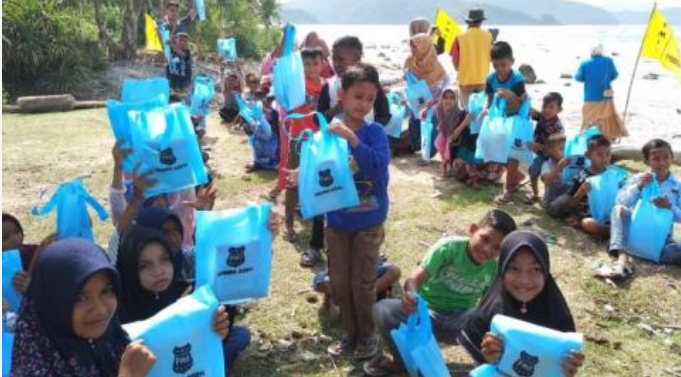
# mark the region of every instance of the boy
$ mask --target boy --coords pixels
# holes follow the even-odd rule
[[[375,284],[376,279],[375,268],[379,255],[379,250],[384,238],[384,223],[387,217],[389,203],[387,186],[389,179],[388,170],[390,155],[387,136],[379,123],[367,123],[365,118],[371,111],[381,89],[378,73],[373,66],[360,63],[344,70],[339,98],[343,105],[342,123],[338,122],[330,125],[328,131],[348,141],[352,157],[350,165],[360,196],[360,203],[357,207],[327,213],[327,226],[325,232],[332,297],[340,307],[343,332],[343,338],[328,347],[328,351],[332,356],[365,359],[373,357],[378,349],[378,340],[374,334],[375,328],[371,311],[376,299]]]
[[[547,157],[541,168],[541,179],[544,184],[544,191],[543,204],[549,216],[558,217],[555,212],[561,209],[559,198],[568,192],[570,186],[563,183],[563,171],[569,164],[569,160],[563,157],[563,152],[565,147],[566,137],[562,132],[549,136],[548,141],[543,149]]]
[[[494,44],[491,51],[491,58],[495,72],[491,73],[487,78],[485,91],[488,97],[488,101],[487,108],[493,105],[493,100],[495,95],[506,101],[506,111],[508,116],[512,116],[516,114],[526,97],[525,85],[523,76],[512,68],[514,63],[513,51],[510,45],[506,42],[499,41]],[[513,192],[516,192],[525,176],[518,171],[519,161],[513,159],[509,159],[506,165],[506,177],[502,191],[495,199],[495,203],[500,204],[505,204],[511,201]]]
[[[317,110],[325,115],[329,122],[335,117],[341,115],[344,109],[343,104],[339,97],[341,78],[349,67],[361,62],[363,51],[363,46],[361,42],[357,37],[351,36],[347,36],[339,39],[333,44],[332,51],[332,61],[336,76],[332,77],[323,87],[319,99]],[[372,110],[367,114],[366,118],[367,122],[375,122],[385,126],[389,123],[391,116],[388,102],[385,93],[379,88]]]
[[[188,14],[180,20],[179,16],[180,6],[178,0],[170,0],[165,3],[165,18],[162,27],[166,29],[170,32],[171,37],[178,33],[188,33],[190,28],[197,16],[196,10],[191,6]]]
[[[176,95],[183,97],[187,95],[191,86],[192,80],[192,60],[189,48],[189,36],[186,32],[181,32],[176,34],[172,39],[177,42],[172,44],[171,57],[168,63],[166,73],[170,86],[171,91]]]
[[[551,136],[558,134],[563,134],[564,130],[562,123],[558,115],[562,110],[563,97],[558,93],[552,92],[543,97],[542,113],[535,113],[533,117],[537,122],[534,134],[534,139],[532,148],[536,155],[528,171],[531,181],[532,194],[526,198],[525,204],[531,205],[537,202],[539,198],[538,181],[541,174],[544,163],[549,160],[548,149],[548,143]]]
[[[404,284],[404,295],[401,301],[397,299],[383,300],[374,307],[374,319],[385,344],[389,347],[392,357],[380,356],[365,364],[364,371],[368,376],[383,376],[404,372],[404,365],[390,334],[391,330],[398,328],[417,308],[413,295],[416,291],[428,304],[434,335],[438,341],[456,345],[456,340],[466,321],[467,311],[474,308],[482,295],[494,279],[497,269],[497,261],[500,251],[500,246],[505,236],[516,229],[516,224],[512,217],[500,210],[489,211],[479,224],[470,224],[468,237],[454,237],[442,239],[432,247]]]
[[[611,217],[611,235],[609,251],[611,256],[617,258],[614,269],[616,277],[627,277],[633,273],[630,264],[630,259],[627,253],[626,236],[631,219],[631,214],[641,195],[641,190],[651,183],[654,174],[660,186],[660,196],[652,202],[658,207],[672,210],[674,222],[681,223],[681,182],[670,171],[673,160],[673,153],[670,143],[660,139],[653,139],[644,145],[642,151],[646,165],[650,166],[650,171],[636,175],[629,180],[625,187],[621,189],[618,195],[616,204]],[[681,244],[672,240],[673,232],[671,228],[667,242],[663,250],[660,262],[666,264],[681,265]]]

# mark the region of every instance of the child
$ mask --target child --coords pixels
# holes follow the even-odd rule
[[[219,114],[223,122],[228,123],[232,123],[237,118],[239,111],[235,97],[236,96],[241,96],[242,89],[241,88],[241,82],[237,73],[230,73],[224,82],[223,89],[223,94],[224,102],[223,106],[220,110]]]
[[[495,95],[506,101],[506,112],[508,116],[514,116],[518,111],[522,103],[527,98],[525,87],[524,77],[518,72],[512,68],[514,63],[513,51],[510,45],[506,42],[495,42],[492,48],[491,55],[494,71],[488,76],[486,86],[486,93],[488,97],[488,108],[493,105],[493,100]],[[518,171],[519,161],[513,159],[509,159],[506,165],[506,177],[502,191],[495,199],[496,204],[505,204],[511,201],[513,192],[517,191],[521,184],[524,178],[523,174]]]
[[[438,135],[435,141],[435,146],[442,159],[442,174],[443,178],[448,177],[452,168],[452,160],[457,156],[451,154],[450,147],[450,140],[456,127],[466,117],[466,112],[460,109],[458,103],[458,95],[456,90],[452,88],[447,88],[442,93],[441,99],[435,109],[435,114],[433,121],[437,126]]]
[[[454,345],[459,332],[464,326],[468,311],[474,308],[481,296],[490,285],[497,269],[497,259],[502,242],[507,235],[516,229],[516,224],[512,217],[500,210],[492,210],[486,214],[480,223],[469,225],[468,237],[454,237],[442,239],[432,247],[404,284],[404,295],[402,300],[394,299],[381,301],[374,308],[374,319],[384,342],[389,348],[393,359],[381,355],[363,366],[365,373],[370,376],[382,376],[404,372],[404,365],[390,334],[392,330],[397,328],[417,309],[413,295],[417,292],[427,303],[430,311],[434,334],[437,340]]]
[[[564,133],[564,128],[558,115],[562,110],[563,97],[558,93],[552,92],[546,95],[543,100],[542,112],[534,117],[537,122],[534,134],[534,139],[532,148],[535,153],[535,157],[528,171],[531,181],[532,194],[526,198],[525,204],[531,205],[537,202],[539,199],[538,183],[544,163],[550,159],[547,152],[547,147],[550,136]]]
[[[189,47],[189,35],[185,32],[180,32],[172,37],[174,41],[171,45],[171,57],[168,63],[166,73],[170,85],[171,91],[178,92],[177,95],[184,98],[190,89],[192,81],[192,59]]]
[[[178,33],[188,33],[191,26],[197,16],[196,10],[190,6],[189,14],[180,19],[179,17],[180,5],[178,0],[170,0],[165,3],[165,19],[162,27],[169,31],[171,36],[172,36]]]
[[[674,216],[674,222],[681,223],[681,181],[671,173],[670,169],[673,161],[673,153],[670,143],[660,139],[653,139],[644,145],[642,151],[645,162],[649,167],[649,171],[632,177],[620,191],[617,198],[617,203],[612,213],[611,224],[610,255],[618,259],[615,265],[615,276],[620,277],[627,277],[633,273],[627,252],[626,239],[631,219],[631,214],[641,195],[641,191],[652,182],[653,176],[657,179],[660,187],[660,196],[653,201],[656,207],[670,209]],[[666,264],[681,265],[681,244],[672,240],[673,228],[669,230],[669,236],[661,257],[660,262]],[[660,228],[661,232],[667,231]]]
[[[450,139],[452,164],[452,168],[455,178],[460,181],[465,183],[473,189],[478,189],[481,183],[496,183],[501,177],[503,170],[502,165],[494,163],[485,163],[475,158],[478,134],[471,134],[469,126],[474,122],[474,114],[466,112],[465,118],[455,129]]]
[[[259,90],[253,94],[253,102],[252,107],[255,120],[255,124],[244,124],[244,128],[246,132],[250,137],[253,150],[253,162],[246,166],[246,172],[251,173],[257,170],[276,170],[279,162],[279,158],[278,139],[274,132],[274,128],[269,122],[265,113],[264,105],[267,95],[265,92]]]
[[[350,165],[360,196],[360,204],[356,207],[327,213],[327,227],[325,233],[332,296],[341,309],[343,337],[328,347],[329,355],[341,357],[370,358],[377,352],[378,342],[374,334],[374,326],[371,311],[376,299],[374,284],[376,280],[375,267],[384,238],[384,223],[387,217],[389,203],[387,187],[389,178],[388,173],[390,155],[387,137],[381,125],[376,123],[368,123],[365,118],[371,110],[381,88],[377,71],[373,66],[360,63],[350,68],[343,69],[342,88],[339,99],[343,105],[343,122],[331,124],[328,130],[347,141],[352,155]]]
[[[325,115],[328,121],[341,114],[344,108],[340,99],[341,79],[347,69],[351,66],[361,62],[363,51],[363,46],[361,41],[357,37],[351,36],[347,36],[341,38],[334,42],[332,49],[332,61],[336,76],[332,77],[323,87],[320,94],[317,110]],[[366,115],[366,122],[375,122],[385,126],[389,123],[391,116],[387,98],[383,90],[379,88],[372,110]]]
[[[251,72],[246,75],[246,86],[248,90],[244,93],[243,97],[246,105],[252,108],[257,101],[256,96],[259,91],[260,93],[260,80],[256,74]]]
[[[564,134],[560,133],[549,136],[548,141],[544,146],[543,150],[548,159],[543,164],[541,170],[541,178],[544,184],[544,192],[543,205],[549,215],[553,217],[560,217],[561,205],[560,197],[569,191],[570,186],[563,183],[563,171],[569,164],[569,160],[563,158],[563,154],[566,138]]]
[[[545,241],[530,231],[516,231],[506,237],[501,246],[497,275],[491,287],[476,309],[469,316],[466,325],[458,337],[458,341],[469,353],[477,363],[496,363],[500,359],[504,346],[498,335],[491,333],[491,323],[494,316],[500,314],[562,332],[575,332],[575,324],[565,299],[550,272],[549,252]],[[574,376],[582,365],[585,356],[577,350],[571,350],[565,357],[562,364],[565,376]]]

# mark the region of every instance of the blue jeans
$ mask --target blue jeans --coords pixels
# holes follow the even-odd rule
[[[251,334],[249,328],[238,326],[233,326],[230,330],[228,338],[223,341],[223,350],[226,375],[229,375],[232,370],[240,352],[244,350],[251,342]]]
[[[627,251],[626,241],[631,221],[631,209],[617,204],[612,211],[611,219],[610,254],[617,257],[619,251]],[[681,265],[681,244],[674,241],[671,232],[662,251],[660,263],[665,264]]]
[[[543,164],[550,159],[542,154],[536,154],[530,166],[529,167],[528,172],[531,178],[534,179],[539,178],[541,174]]]

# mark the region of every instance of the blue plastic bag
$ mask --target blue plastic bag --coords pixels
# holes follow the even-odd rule
[[[470,95],[467,110],[473,117],[474,119],[469,128],[471,135],[475,135],[479,133],[481,127],[481,123],[478,118],[481,113],[485,107],[488,98],[487,94],[483,91],[484,92],[475,93]]]
[[[433,134],[434,133],[433,114],[434,112],[432,108],[428,112],[428,113],[425,121],[421,123],[421,159],[424,161],[430,161],[434,155],[433,150],[434,145]]]
[[[204,0],[195,0],[195,8],[197,12],[199,20],[201,21],[205,21],[206,19],[206,11],[205,7]]]
[[[24,271],[23,270],[20,253],[18,249],[6,251],[2,251],[2,298],[8,302],[10,311],[17,313],[19,309],[22,299],[22,294],[14,288],[13,279],[17,273]]]
[[[238,95],[234,97],[239,112],[239,116],[248,124],[252,126],[256,125],[259,118],[258,114],[262,113],[262,108],[256,109],[260,104],[256,103],[253,107],[250,106]]]
[[[6,331],[3,326],[2,337],[2,377],[9,377],[11,370],[12,352],[14,341],[15,334],[8,331]]]
[[[627,240],[627,247],[630,254],[637,257],[659,263],[664,246],[673,226],[673,214],[671,210],[657,207],[652,201],[660,196],[659,184],[654,176],[651,183],[643,189],[639,200],[634,208],[631,217],[631,222]]]
[[[213,79],[205,76],[200,76],[195,78],[194,83],[194,87],[191,99],[191,103],[190,114],[193,116],[205,116],[209,114],[209,103],[213,100],[215,92]]]
[[[133,152],[132,159],[134,163],[141,163],[141,172],[152,170],[156,173],[152,177],[158,181],[155,186],[145,191],[146,198],[161,194],[175,192],[205,184],[208,180],[207,174],[198,142],[187,108],[182,104],[174,104],[165,108],[133,113],[133,126],[131,130],[133,145]]]
[[[614,208],[618,192],[628,175],[627,171],[617,166],[609,166],[604,172],[596,176],[590,177],[588,179],[591,189],[588,195],[588,202],[592,218],[602,224],[609,223],[612,210]]]
[[[170,99],[170,89],[168,79],[159,77],[160,78],[144,79],[139,80],[131,79],[123,79],[121,98],[121,102],[139,102],[158,99],[160,94],[167,105]]]
[[[484,162],[507,163],[510,153],[513,140],[512,133],[513,129],[514,119],[506,116],[506,101],[497,97],[496,96],[482,124],[477,141],[475,158]]]
[[[160,32],[163,45],[164,53],[167,62],[170,62],[172,56],[170,42],[170,32],[167,28],[162,25],[159,25],[159,30]]]
[[[318,215],[334,211],[359,206],[360,200],[350,167],[350,154],[347,141],[335,135],[328,132],[328,125],[323,115],[316,113],[317,119],[321,129],[312,136],[311,131],[307,130],[300,134],[301,139],[308,138],[302,142],[298,184],[298,191],[302,215],[305,220]],[[304,115],[291,114],[288,119],[304,119]]]
[[[85,190],[82,179],[77,179],[60,185],[52,196],[42,209],[37,206],[33,208],[32,214],[36,216],[43,216],[48,214],[56,208],[57,212],[57,239],[74,238],[82,238],[93,242],[92,225],[90,217],[87,209],[88,205],[94,208],[101,222],[109,219],[106,210]]]
[[[235,38],[229,38],[225,39],[217,39],[217,46],[218,54],[220,58],[229,62],[232,62],[237,60],[238,55],[236,46],[236,42]]]
[[[197,285],[209,285],[221,303],[233,304],[242,303],[268,296],[271,272],[272,256],[272,236],[268,226],[272,206],[269,202],[261,205],[251,204],[242,208],[224,211],[197,211],[196,216],[196,277]]]
[[[563,183],[568,184],[584,170],[590,168],[590,161],[585,155],[588,148],[588,143],[591,138],[600,134],[598,127],[591,127],[583,132],[578,134],[567,140],[564,151],[564,157],[571,163],[563,170]]]
[[[209,286],[204,285],[194,291],[191,295],[183,297],[147,320],[131,323],[123,326],[125,330],[133,341],[142,339],[145,345],[153,354],[156,358],[156,363],[146,377],[193,376],[225,376],[225,367],[222,340],[218,334],[213,330],[213,322],[218,306],[218,302],[214,294]]]
[[[390,121],[387,126],[386,124],[385,131],[387,135],[393,138],[400,138],[402,131],[404,120],[408,114],[408,108],[402,104],[402,97],[397,93],[393,92],[388,95],[388,100],[390,108],[391,117]]]
[[[419,376],[438,377],[450,376],[437,342],[433,334],[431,320],[426,302],[417,294],[413,294],[417,305],[417,311],[409,316],[406,324],[402,323],[399,328],[391,331],[391,336],[404,362],[406,369],[411,377]]]
[[[295,46],[296,28],[290,23],[284,27],[284,40],[282,48],[282,56],[277,59],[273,69],[274,93],[276,101],[282,108],[289,112],[304,104],[306,99],[305,84],[305,77],[302,59],[300,53],[294,51]]]
[[[509,158],[522,162],[526,164],[530,164],[534,158],[534,154],[531,148],[534,138],[534,124],[530,118],[530,109],[531,101],[528,97],[523,103],[517,115],[513,116],[513,140],[510,153]]]
[[[533,376],[550,377],[563,377],[562,363],[565,357],[570,351],[581,351],[583,347],[583,335],[578,333],[566,333],[535,325],[524,321],[501,315],[495,315],[492,321],[491,332],[501,337],[504,347],[502,355],[498,363],[493,365],[484,365],[471,372],[471,376],[479,377],[496,376],[519,377]]]
[[[424,80],[420,80],[410,71],[406,71],[404,78],[406,86],[405,89],[405,94],[411,110],[414,117],[417,117],[424,108],[427,102],[433,101],[432,93],[428,85]]]

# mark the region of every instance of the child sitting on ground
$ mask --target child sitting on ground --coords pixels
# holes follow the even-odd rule
[[[192,60],[191,53],[189,49],[189,35],[185,32],[180,32],[172,37],[173,41],[171,44],[171,56],[167,66],[166,74],[168,79],[172,95],[179,99],[185,99],[190,92],[192,81]]]
[[[270,124],[265,111],[265,101],[267,97],[267,93],[259,90],[253,95],[253,102],[252,106],[255,124],[250,124],[244,123],[244,128],[246,132],[250,137],[253,150],[253,162],[246,166],[246,172],[251,173],[257,170],[276,170],[278,166],[279,160],[278,138],[275,134],[275,128]]]
[[[241,96],[242,89],[241,86],[241,82],[237,73],[230,73],[224,82],[223,89],[223,94],[224,102],[223,106],[220,110],[219,114],[223,122],[228,123],[234,122],[240,112],[236,101],[235,96]]]
[[[538,182],[545,162],[549,160],[548,149],[548,144],[550,136],[564,133],[564,128],[558,115],[562,110],[563,97],[558,93],[552,92],[544,96],[541,114],[535,111],[533,115],[534,120],[537,121],[532,148],[535,154],[534,159],[528,171],[531,181],[532,194],[526,198],[525,204],[531,205],[537,202],[539,198]]]
[[[390,334],[392,330],[398,328],[416,309],[416,303],[413,296],[417,292],[428,304],[434,335],[438,341],[455,345],[460,330],[464,327],[468,313],[474,308],[482,295],[490,286],[498,267],[497,260],[502,242],[507,235],[516,229],[516,224],[512,217],[500,210],[492,210],[486,214],[480,223],[470,225],[467,237],[453,237],[442,239],[432,247],[404,284],[404,295],[402,300],[396,299],[383,300],[374,307],[374,317],[382,339],[392,355],[392,359],[381,355],[364,365],[364,372],[370,376],[385,376],[391,374],[404,373],[405,369],[400,355]]]
[[[615,277],[627,277],[633,273],[627,249],[626,240],[633,210],[641,196],[642,190],[656,178],[660,189],[660,196],[652,201],[657,207],[672,210],[675,224],[681,222],[681,182],[670,170],[673,160],[673,153],[671,145],[666,141],[659,139],[653,139],[644,145],[642,151],[645,163],[649,166],[650,170],[632,177],[620,191],[618,195],[616,204],[611,217],[611,235],[609,251],[611,256],[617,259],[614,270]],[[669,236],[662,252],[660,263],[666,264],[681,265],[681,244],[673,240],[673,227],[669,232]],[[666,231],[660,228],[661,232]]]
[[[460,181],[465,183],[473,189],[478,189],[481,183],[495,183],[499,181],[503,172],[503,166],[495,163],[486,163],[475,158],[478,134],[471,134],[470,126],[474,121],[474,114],[467,112],[465,118],[455,129],[450,139],[450,153],[453,160],[452,168],[455,178]]]

